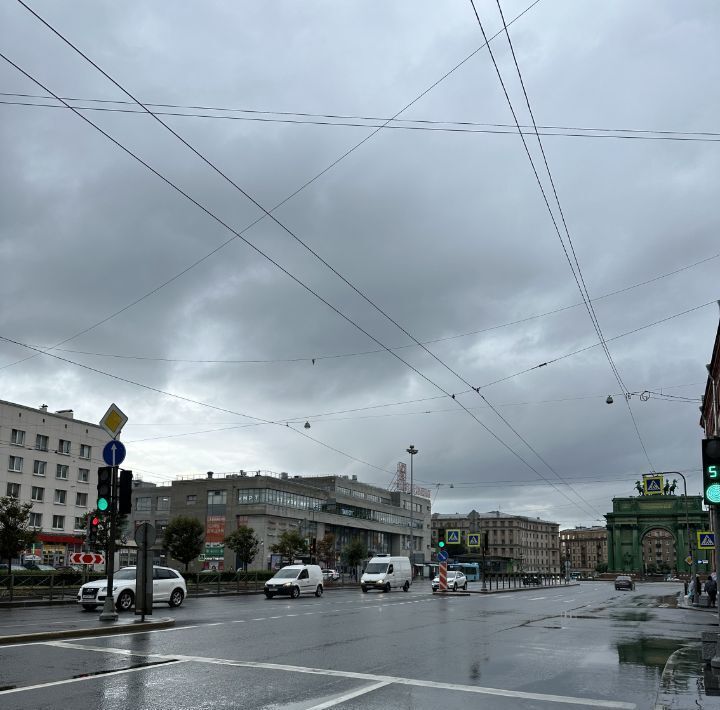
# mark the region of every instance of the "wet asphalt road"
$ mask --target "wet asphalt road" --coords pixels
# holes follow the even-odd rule
[[[616,592],[609,583],[583,583],[577,586],[481,596],[433,597],[427,583],[414,585],[411,593],[363,594],[358,590],[328,591],[323,598],[267,599],[258,596],[190,599],[179,609],[156,606],[155,616],[175,616],[177,623],[174,629],[0,647],[0,707],[5,710],[53,708],[288,708],[292,710],[410,708],[420,710],[466,708],[517,709],[588,707],[655,708],[667,659],[679,648],[691,667],[699,667],[691,645],[712,620],[709,614],[666,607],[679,590],[679,584],[642,584],[633,592]],[[84,620],[85,612],[73,607],[0,610],[0,632],[38,631],[68,620]],[[680,674],[663,691],[674,698],[673,707],[719,707],[717,700],[701,697],[698,705],[697,678]]]

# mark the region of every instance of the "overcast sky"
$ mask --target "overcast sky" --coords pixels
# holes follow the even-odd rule
[[[399,116],[402,120],[372,135],[377,119],[391,118],[484,43],[470,0],[367,2],[179,2],[26,0],[31,7],[141,102],[189,107],[152,110],[201,115],[160,117],[268,211],[365,139],[359,147],[273,213],[243,234],[270,262],[72,112],[51,100],[29,98],[47,93],[6,61],[0,61],[0,259],[0,337],[50,352],[53,356],[0,340],[0,398],[35,407],[72,408],[77,418],[97,422],[112,401],[126,412],[127,467],[146,480],[159,483],[180,476],[259,469],[296,474],[351,474],[386,488],[410,443],[416,445],[415,482],[432,490],[434,512],[502,509],[574,525],[600,524],[613,496],[632,495],[635,481],[650,470],[687,472],[690,493],[700,491],[698,408],[718,321],[720,146],[720,129],[720,12],[715,1],[540,0],[508,29],[538,126],[564,127],[541,138],[579,265],[613,361],[627,390],[647,458],[618,384],[601,346],[516,374],[598,342],[488,53],[483,48]],[[131,100],[17,2],[0,6],[2,53],[57,96],[74,98],[85,116],[239,233],[264,213],[136,105],[93,102]],[[490,43],[520,124],[531,122],[507,40],[502,34]],[[488,37],[503,29],[496,0],[475,0]],[[526,139],[562,234],[566,238],[535,136]],[[283,226],[396,322],[405,333],[331,272]],[[530,6],[532,0],[503,0],[507,22]],[[111,317],[214,251],[220,249],[155,293]],[[608,129],[684,132],[677,134],[612,132]],[[616,340],[611,338],[677,316]]]

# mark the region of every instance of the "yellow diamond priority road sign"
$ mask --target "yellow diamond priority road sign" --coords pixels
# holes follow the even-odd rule
[[[126,422],[128,421],[128,417],[113,402],[110,406],[100,422],[100,426],[114,438],[117,438]]]

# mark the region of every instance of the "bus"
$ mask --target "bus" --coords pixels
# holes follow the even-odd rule
[[[459,571],[464,573],[468,581],[479,581],[481,578],[479,563],[452,563],[448,565],[448,571]]]

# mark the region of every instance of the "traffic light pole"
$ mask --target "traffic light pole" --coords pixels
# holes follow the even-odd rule
[[[110,504],[108,509],[110,522],[110,528],[107,542],[106,557],[106,564],[107,582],[106,595],[103,610],[99,618],[100,620],[115,621],[119,617],[115,607],[113,591],[114,581],[114,561],[116,530],[118,477],[118,466],[113,466],[112,470]]]

